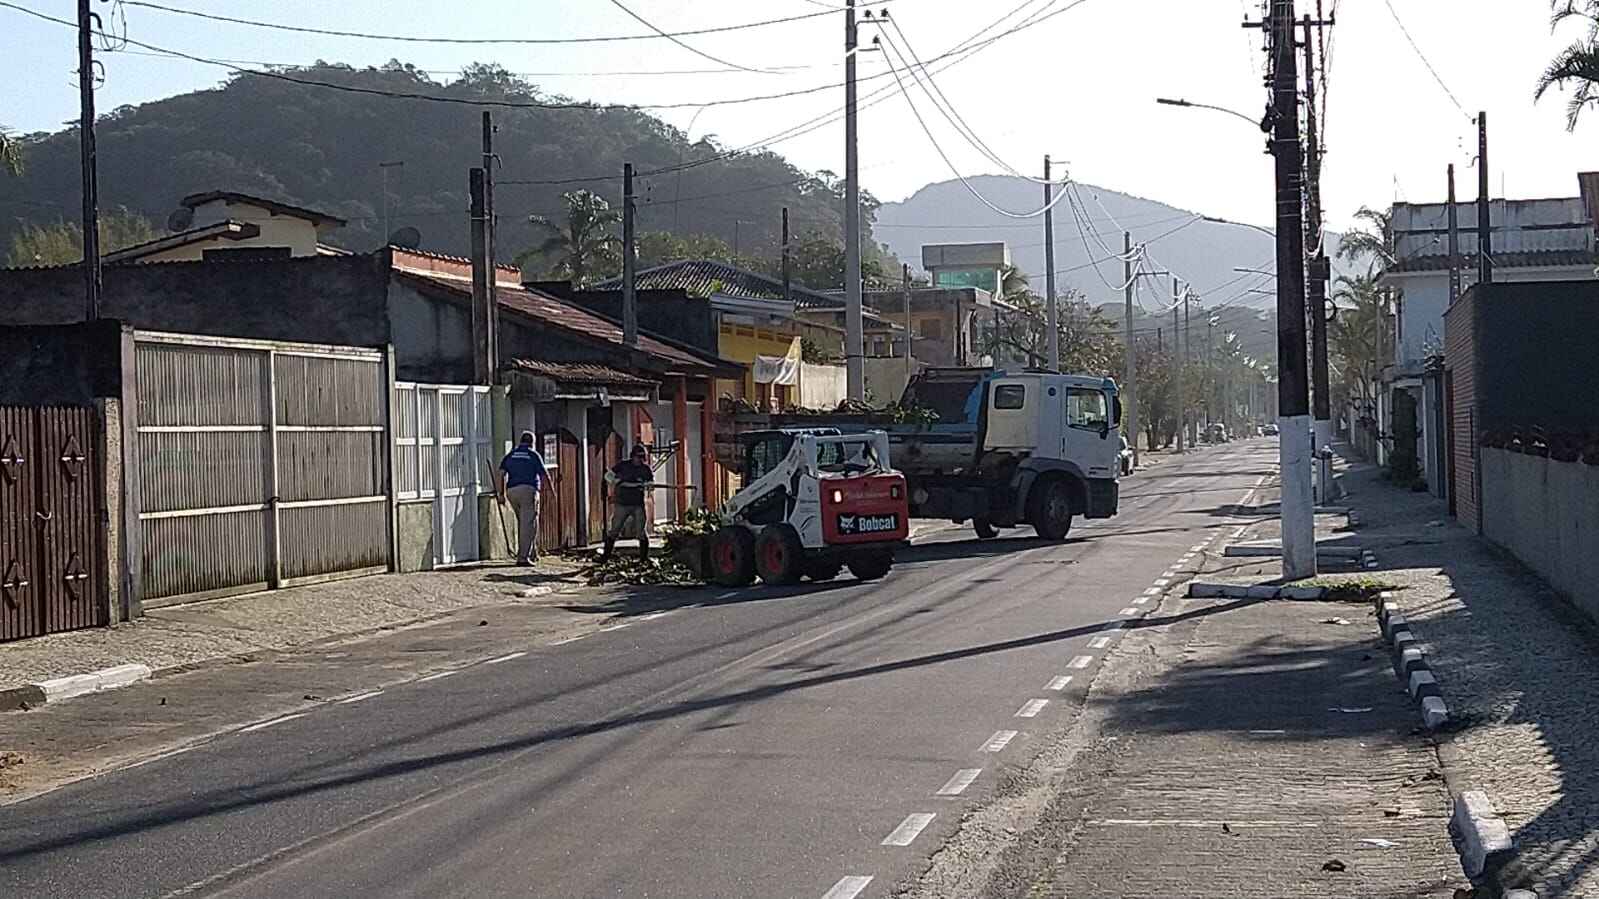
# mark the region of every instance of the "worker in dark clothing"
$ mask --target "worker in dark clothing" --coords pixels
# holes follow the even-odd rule
[[[604,537],[604,557],[610,559],[616,539],[639,539],[640,559],[648,559],[649,551],[645,505],[645,491],[653,486],[653,471],[649,463],[648,451],[641,443],[634,446],[628,460],[620,462],[605,474],[604,480],[611,485],[613,506],[612,517]]]
[[[498,471],[497,498],[502,505],[509,502],[515,511],[518,528],[518,545],[517,564],[529,567],[537,558],[537,541],[541,483],[548,476],[542,458],[534,448],[535,438],[531,431],[523,431],[517,446],[504,457]]]

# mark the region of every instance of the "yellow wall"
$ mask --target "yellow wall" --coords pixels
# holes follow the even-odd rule
[[[757,355],[783,356],[788,353],[794,338],[801,335],[797,328],[761,328],[739,325],[723,325],[719,332],[719,353],[723,358],[748,365],[752,365]],[[752,369],[745,373],[742,395],[753,400],[757,392]],[[718,394],[725,392],[739,395],[732,382],[718,382]]]

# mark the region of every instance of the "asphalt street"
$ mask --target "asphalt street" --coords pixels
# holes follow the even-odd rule
[[[0,824],[0,895],[24,897],[302,896],[777,897],[877,897],[919,870],[966,812],[990,800],[1005,771],[1025,764],[1072,716],[1119,629],[1155,606],[1158,594],[1194,568],[1193,546],[1239,523],[1232,510],[1271,468],[1267,442],[1253,440],[1174,458],[1124,481],[1121,515],[1105,523],[1077,521],[1067,542],[1046,545],[1024,528],[985,542],[955,528],[936,531],[905,552],[888,578],[775,590],[758,587],[557,645],[536,646],[460,669],[253,724],[190,750],[75,783],[6,809]]]

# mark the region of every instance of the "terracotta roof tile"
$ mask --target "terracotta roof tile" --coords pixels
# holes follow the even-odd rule
[[[685,260],[658,266],[635,273],[635,286],[639,289],[684,289],[697,296],[707,296],[713,293],[748,299],[782,300],[784,296],[781,280],[713,260]],[[790,290],[798,309],[843,307],[843,300],[792,283]],[[599,289],[617,289],[621,283],[619,277],[595,285]]]

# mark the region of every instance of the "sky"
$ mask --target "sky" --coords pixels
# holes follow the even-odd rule
[[[1260,32],[1239,27],[1246,14],[1258,18],[1258,0],[1004,0],[990,4],[942,0],[894,0],[862,9],[887,10],[896,26],[862,25],[862,45],[879,33],[895,47],[861,53],[860,172],[863,186],[884,201],[901,199],[929,182],[1007,170],[981,153],[939,114],[894,53],[913,52],[929,63],[936,86],[1004,166],[1039,174],[1045,153],[1075,179],[1225,218],[1269,226],[1273,213],[1272,174],[1261,133],[1243,120],[1219,112],[1158,106],[1162,95],[1226,107],[1258,119],[1266,101]],[[1330,228],[1346,229],[1358,207],[1442,200],[1446,165],[1456,163],[1463,198],[1476,195],[1474,113],[1488,111],[1492,193],[1522,198],[1577,195],[1576,172],[1594,167],[1599,111],[1568,134],[1561,95],[1533,102],[1533,83],[1550,56],[1577,34],[1551,34],[1544,0],[1321,0],[1339,23],[1329,31],[1323,196]],[[448,79],[467,62],[496,62],[557,94],[612,103],[685,104],[827,86],[807,95],[734,105],[661,109],[658,115],[697,138],[711,134],[726,146],[752,145],[842,106],[843,13],[828,10],[844,0],[623,0],[629,9],[668,32],[818,13],[811,19],[680,39],[705,57],[666,40],[550,45],[464,45],[295,34],[188,17],[130,3],[97,1],[98,12],[134,40],[203,57],[287,64],[325,60],[372,66],[397,58]],[[452,5],[366,0],[261,3],[153,0],[164,5],[319,28],[438,38],[557,38],[648,33],[613,0],[462,0]],[[74,30],[0,6],[0,122],[20,132],[57,129],[77,115]],[[129,47],[100,55],[106,73],[96,101],[102,111],[216,85],[227,70]],[[843,172],[843,125],[835,122],[769,146],[805,169]],[[1057,12],[948,66],[930,61],[981,31],[990,38],[1037,14]],[[52,16],[71,19],[76,5],[68,0],[4,0]],[[890,72],[897,68],[933,136],[926,135]],[[1438,75],[1435,79],[1396,23],[1396,14]],[[1299,0],[1300,12],[1314,12],[1314,0]]]

